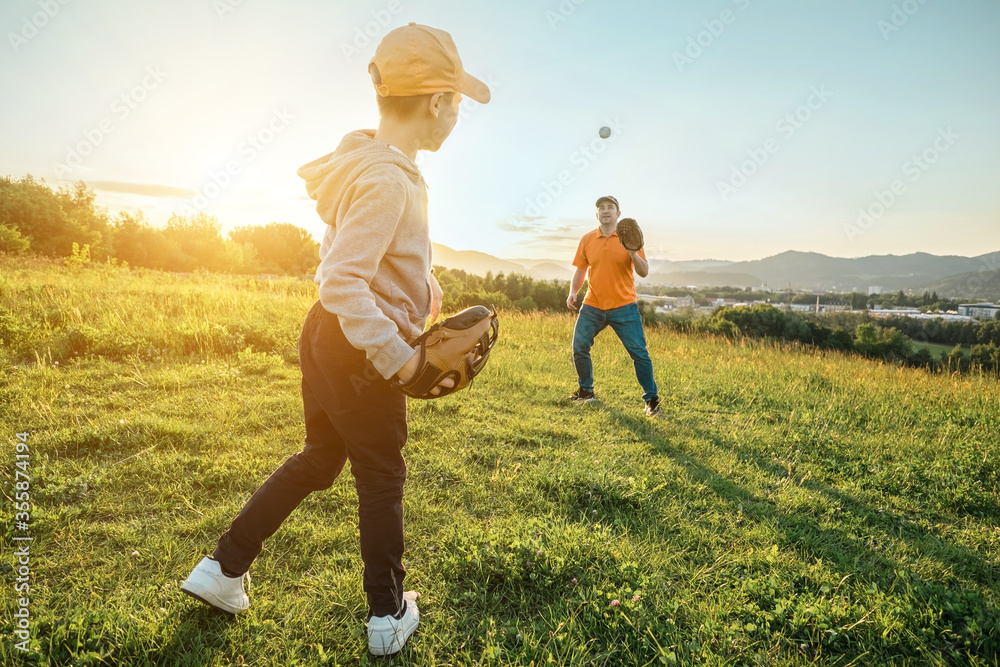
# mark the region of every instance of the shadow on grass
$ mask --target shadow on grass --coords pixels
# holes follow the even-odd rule
[[[997,591],[997,568],[973,550],[942,538],[893,512],[873,507],[851,495],[814,480],[805,480],[798,485],[814,494],[824,495],[867,530],[858,537],[843,520],[836,521],[844,528],[827,527],[809,513],[791,513],[746,488],[706,463],[671,445],[661,426],[632,414],[608,408],[609,416],[637,437],[650,443],[656,453],[674,458],[693,483],[704,485],[743,516],[753,521],[766,522],[782,533],[786,544],[800,553],[832,563],[839,571],[863,584],[876,584],[884,592],[910,598],[925,609],[912,609],[903,619],[914,624],[907,636],[898,640],[911,642],[917,637],[953,659],[959,659],[968,652],[982,658],[995,658],[1000,650],[1000,612],[975,587],[988,591]],[[904,543],[927,558],[937,561],[941,569],[962,582],[927,580],[910,565],[887,555],[892,546]],[[735,443],[726,441],[719,433],[687,424],[689,436],[711,443],[722,451],[733,451]],[[788,483],[787,470],[757,455],[743,458],[780,483]],[[937,626],[933,639],[927,636],[929,628],[919,626],[927,621]],[[921,647],[910,643],[907,649],[917,654]]]
[[[236,617],[214,609],[183,594],[178,594],[176,602],[179,610],[177,616],[179,620],[167,644],[146,654],[149,665],[196,666],[219,663],[219,657],[231,653],[228,657],[235,663],[241,651],[232,652],[229,636],[237,622]]]

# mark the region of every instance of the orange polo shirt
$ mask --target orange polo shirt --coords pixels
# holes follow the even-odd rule
[[[633,264],[631,257],[619,240],[617,231],[605,238],[599,228],[584,235],[579,244],[573,264],[578,269],[589,269],[589,288],[583,304],[607,311],[636,302],[637,298],[634,285]],[[639,255],[645,260],[644,250],[640,250]]]

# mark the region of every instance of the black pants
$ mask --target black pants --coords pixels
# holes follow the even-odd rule
[[[407,438],[406,397],[384,380],[367,359],[364,352],[353,347],[344,336],[337,318],[317,302],[308,313],[299,342],[299,351],[306,432],[304,449],[287,459],[253,495],[219,541],[213,557],[232,573],[244,573],[262,549],[262,545],[309,493],[330,487],[349,459],[359,500],[359,524],[364,583],[371,615],[396,614],[401,608],[405,569],[402,564],[403,540],[402,494],[407,470],[401,452]]]

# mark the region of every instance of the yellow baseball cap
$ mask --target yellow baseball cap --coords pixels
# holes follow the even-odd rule
[[[412,96],[444,92],[458,92],[484,105],[490,101],[490,92],[485,83],[465,72],[460,56],[450,34],[444,31],[412,22],[387,33],[378,46],[368,68],[379,96]]]

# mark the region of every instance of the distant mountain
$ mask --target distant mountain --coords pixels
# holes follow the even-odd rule
[[[487,272],[508,274],[513,273],[526,274],[526,269],[520,264],[498,258],[488,254],[476,251],[457,251],[441,244],[433,243],[432,247],[433,259],[431,263],[449,268],[465,271],[474,275],[484,276]]]
[[[764,259],[739,262],[717,260],[675,261],[650,259],[650,276],[639,282],[650,285],[759,287],[764,284],[773,289],[818,289],[867,292],[869,286],[879,286],[885,291],[905,290],[938,292],[942,296],[958,296],[962,298],[992,300],[1000,299],[1000,251],[975,257],[939,256],[923,253],[904,255],[881,255],[856,258],[838,258],[812,252],[787,251]],[[535,259],[504,260],[478,251],[458,251],[434,243],[434,263],[480,275],[490,272],[517,273],[541,280],[570,280],[574,269],[567,260]]]
[[[464,271],[474,275],[484,276],[489,272],[494,274],[503,273],[507,275],[514,273],[545,281],[556,279],[568,281],[572,278],[574,270],[569,261],[562,263],[556,261],[543,259],[525,260],[504,260],[488,254],[476,251],[458,251],[434,242],[433,247],[433,264]]]
[[[716,272],[733,272],[758,276],[772,288],[792,287],[802,289],[816,288],[843,291],[866,291],[868,286],[881,286],[884,290],[915,289],[953,275],[977,270],[983,264],[983,257],[936,256],[926,253],[916,253],[902,256],[886,255],[857,258],[836,258],[810,252],[788,251],[765,259],[735,263],[715,269]]]
[[[975,258],[983,261],[976,271],[949,276],[935,282],[924,285],[917,291],[937,292],[941,297],[966,299],[970,301],[981,301],[1000,302],[1000,252]]]
[[[560,265],[554,262],[542,262],[527,268],[528,275],[537,280],[571,280],[575,270],[573,266],[569,263]]]
[[[661,273],[678,272],[703,271],[732,265],[734,262],[722,260],[711,260],[677,261],[654,259],[649,260],[651,272]]]

